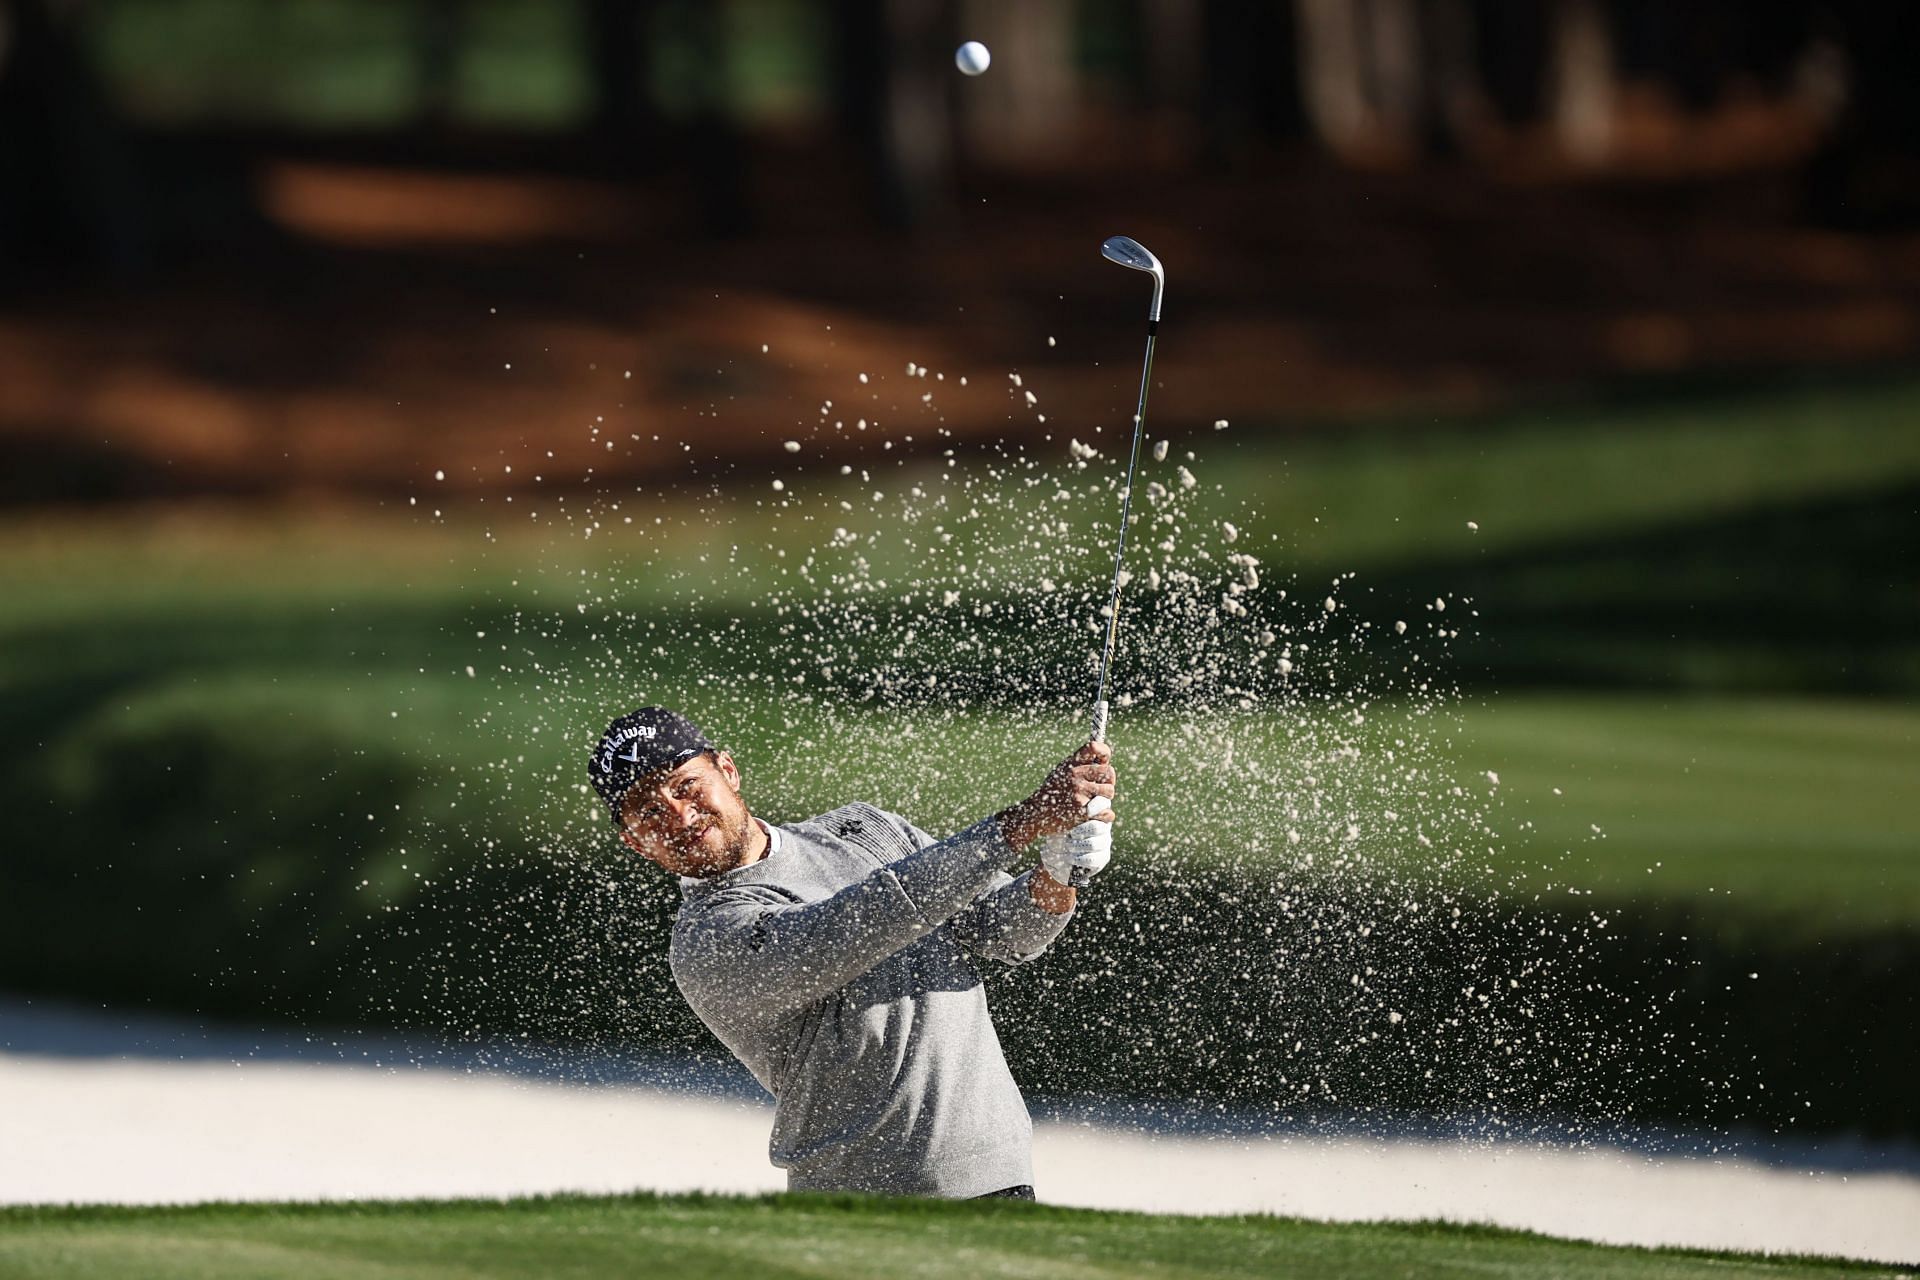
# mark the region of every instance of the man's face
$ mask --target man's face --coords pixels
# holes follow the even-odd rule
[[[747,852],[753,823],[740,792],[740,773],[726,752],[699,755],[673,769],[641,778],[624,797],[622,839],[630,848],[673,874],[701,879],[739,867]]]

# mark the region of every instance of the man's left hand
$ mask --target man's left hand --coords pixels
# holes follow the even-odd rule
[[[1024,849],[1037,838],[1064,834],[1091,821],[1105,824],[1113,822],[1111,803],[1115,795],[1116,775],[1111,763],[1112,749],[1104,742],[1090,741],[1052,770],[1035,794],[997,815],[1003,835],[1015,849]],[[1109,805],[1095,816],[1088,802],[1103,798]]]

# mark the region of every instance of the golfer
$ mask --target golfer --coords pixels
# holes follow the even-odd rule
[[[1021,963],[1040,954],[1063,930],[1075,906],[1072,873],[1095,874],[1109,861],[1115,774],[1106,743],[1089,742],[1053,769],[1032,796],[941,841],[901,818],[859,802],[804,821],[775,826],[751,816],[736,763],[682,715],[648,706],[613,721],[590,760],[589,773],[627,847],[679,878],[683,895],[669,954],[675,982],[695,1012],[777,1100],[769,1154],[794,1189],[1033,1199],[1030,1119],[992,1025],[977,962]],[[1042,865],[1016,877],[1007,870],[1038,840]]]

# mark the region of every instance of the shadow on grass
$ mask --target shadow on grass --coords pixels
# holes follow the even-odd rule
[[[1920,600],[1912,549],[1920,544],[1920,487],[1902,486],[1863,497],[1785,504],[1614,539],[1597,539],[1378,576],[1369,584],[1381,595],[1420,599],[1436,581],[1478,601],[1482,618],[1459,652],[1462,680],[1486,679],[1501,685],[1594,685],[1706,690],[1794,691],[1859,695],[1920,694]]]

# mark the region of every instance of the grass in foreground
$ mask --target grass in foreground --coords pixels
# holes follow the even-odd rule
[[[405,1277],[568,1276],[733,1277],[1024,1277],[1341,1277],[1629,1277],[1644,1280],[1714,1277],[1899,1275],[1900,1269],[1840,1260],[1607,1247],[1512,1231],[1442,1224],[1327,1224],[1265,1217],[1201,1218],[1138,1215],[1018,1205],[785,1196],[743,1199],[702,1196],[539,1199],[505,1202],[432,1202],[287,1206],[205,1206],[169,1209],[0,1209],[0,1273],[10,1277]]]

